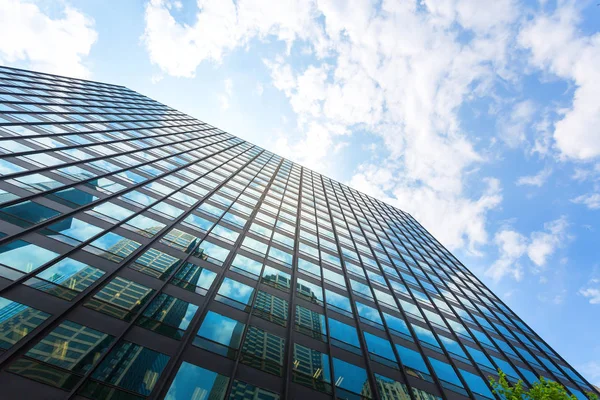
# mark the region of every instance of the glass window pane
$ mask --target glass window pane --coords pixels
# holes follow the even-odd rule
[[[279,400],[280,396],[275,393],[259,387],[243,382],[239,380],[235,380],[232,386],[231,392],[229,400]],[[207,399],[213,400],[213,397],[208,396]],[[215,397],[214,400],[219,400],[219,397]]]
[[[212,285],[216,277],[216,273],[192,263],[187,262],[176,274],[170,282],[187,290],[192,291],[204,296]]]
[[[327,341],[327,332],[325,319],[324,315],[301,306],[297,305],[296,308],[295,318],[296,330],[307,335],[322,341]]]
[[[198,308],[198,306],[161,292],[149,305],[144,311],[142,316],[135,322],[140,326],[177,339],[181,339],[188,327]]]
[[[165,400],[181,400],[198,399],[223,400],[229,380],[229,378],[212,371],[208,370],[186,362],[183,362],[178,371],[165,397]]]
[[[370,386],[365,369],[362,368],[336,358],[333,358],[333,365],[335,384],[337,390],[342,392],[337,397],[345,397],[343,392],[347,391],[353,394],[365,394],[370,393]]]
[[[154,290],[130,280],[119,277],[115,277],[108,283],[87,302],[83,305],[87,307],[114,317],[127,321],[134,317],[143,304],[147,302]]]
[[[475,393],[491,399],[495,398],[488,386],[484,380],[479,376],[464,370],[460,369],[459,371],[463,378],[466,382],[471,391]]]
[[[254,288],[229,278],[225,278],[219,288],[217,295],[215,299],[226,304],[239,309],[246,310],[252,300],[254,292]]]
[[[294,343],[293,380],[298,383],[326,393],[331,393],[331,375],[329,363],[329,356],[313,349]]]
[[[105,274],[105,272],[99,269],[70,258],[64,258],[25,282],[26,285],[53,295],[66,300],[71,300]]]
[[[23,304],[0,297],[0,348],[5,349],[9,349],[13,345],[26,336],[46,320],[51,315]]]
[[[278,376],[281,376],[283,369],[283,363],[285,348],[285,340],[280,337],[253,326],[249,326],[242,348],[241,362],[245,364]]]
[[[92,377],[83,387],[81,391],[84,396],[91,398],[110,398],[115,394],[107,395],[113,390],[100,383],[106,383],[146,396],[150,394],[168,361],[170,357],[166,355],[127,341],[121,341],[107,356],[93,372]],[[119,397],[118,393],[115,397]]]
[[[153,248],[149,248],[131,264],[128,267],[159,279],[163,279],[171,273],[179,264],[182,261],[178,258]]]
[[[207,350],[232,358],[237,357],[237,350],[239,349],[242,336],[245,326],[245,324],[233,319],[211,311],[209,311],[205,317],[194,341],[194,345],[204,348]]]
[[[282,326],[287,326],[288,306],[288,301],[263,291],[258,291],[256,300],[254,304],[254,315],[261,317]]]
[[[58,256],[56,253],[23,240],[17,240],[0,246],[0,275],[8,279],[14,280],[40,267]]]

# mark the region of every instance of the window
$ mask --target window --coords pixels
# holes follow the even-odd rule
[[[254,292],[254,288],[229,278],[225,278],[222,283],[215,298],[218,301],[241,310],[248,311],[248,307],[252,301]]]
[[[329,361],[329,356],[313,349],[294,343],[294,350],[293,373],[293,381],[320,391],[327,393],[331,393],[331,375]]]
[[[175,400],[204,399],[217,400],[224,400],[225,392],[230,378],[211,371],[183,361],[164,399]]]
[[[205,317],[202,324],[199,329],[193,343],[197,346],[229,358],[236,359],[242,336],[245,328],[245,324],[233,319],[211,311],[209,311]]]
[[[333,344],[344,349],[357,354],[361,354],[359,339],[356,328],[331,318],[328,318],[328,322],[330,331],[330,335],[332,343]]]
[[[90,239],[103,231],[103,229],[84,221],[74,218],[68,218],[57,222],[39,231],[39,233],[68,244],[72,246],[76,246],[85,241]]]
[[[442,386],[450,390],[457,392],[466,396],[468,396],[467,390],[464,390],[463,385],[457,375],[452,366],[447,363],[443,362],[431,357],[428,357],[430,363],[434,371],[441,382]]]
[[[288,306],[288,301],[263,291],[258,291],[255,303],[254,304],[254,314],[262,318],[282,326],[287,326]]]
[[[296,291],[299,297],[316,304],[323,305],[323,293],[322,288],[317,285],[301,279],[297,279],[296,286]]]
[[[355,302],[359,316],[361,321],[375,327],[379,329],[383,329],[383,323],[378,310],[372,307],[366,305],[359,302]]]
[[[236,272],[255,280],[257,280],[261,273],[263,264],[257,261],[239,254],[237,254],[231,264],[229,269]]]
[[[8,371],[19,374],[25,377],[67,390],[72,389],[82,378],[85,373],[91,368],[93,364],[107,349],[114,337],[107,334],[70,321],[65,321],[43,338],[37,344],[27,351],[24,357],[18,359],[8,367]]]
[[[282,250],[280,250],[274,247],[270,247],[268,255],[268,258],[278,263],[287,267],[291,267],[292,263],[293,256],[287,252]]]
[[[50,315],[42,311],[8,299],[0,297],[0,349],[8,349],[44,322]]]
[[[326,296],[327,306],[337,312],[351,318],[353,314],[350,302],[348,298],[337,293],[326,289]]]
[[[324,315],[301,306],[297,305],[296,307],[295,320],[295,330],[319,340],[326,342],[327,340],[327,334],[326,323]]]
[[[91,377],[80,390],[80,394],[91,399],[108,398],[125,398],[127,392],[122,392],[119,388],[147,397],[152,391],[170,357],[166,355],[127,341],[123,340],[113,349],[94,371]]]
[[[89,308],[123,320],[128,321],[136,315],[139,310],[148,300],[154,291],[147,287],[132,281],[119,277],[115,277],[108,283],[87,302],[84,305]]]
[[[244,382],[236,379],[233,383],[229,400],[279,400],[280,396],[273,392],[267,390]],[[215,400],[219,400],[222,398],[217,396],[213,398]],[[209,400],[214,400],[211,396]]]
[[[336,358],[333,358],[333,365],[335,384],[338,397],[347,398],[346,392],[350,392],[352,396],[349,398],[371,398],[373,397],[368,395],[371,391],[367,376],[366,370],[362,368]],[[363,396],[356,397],[359,394]]]
[[[380,393],[384,394],[389,397],[390,400],[400,400],[409,398],[408,390],[405,384],[375,373],[375,377]],[[412,390],[415,398],[418,399],[437,400],[441,400],[441,397],[434,395],[423,390],[412,387]]]
[[[130,263],[129,267],[150,276],[160,279],[165,279],[179,264],[182,261],[178,258],[153,248],[149,248],[131,264]]]
[[[23,240],[16,240],[0,246],[0,275],[8,279],[14,280],[24,275],[37,269],[59,255],[56,253]]]
[[[195,292],[203,296],[205,295],[212,285],[216,277],[217,273],[189,262],[183,265],[176,274],[171,281],[171,283],[187,290]]]
[[[388,366],[392,368],[398,369],[398,365],[395,359],[394,353],[391,345],[389,340],[380,337],[364,331],[364,335],[367,347],[370,354],[370,358],[378,362]]]
[[[400,357],[400,359],[405,369],[407,374],[415,377],[429,381],[432,381],[429,370],[423,359],[421,354],[416,351],[400,345],[396,344],[396,348]]]
[[[283,364],[285,348],[285,340],[275,335],[253,326],[249,326],[241,352],[241,362],[245,364],[264,371],[278,376],[282,375]]]
[[[384,318],[392,334],[396,335],[410,341],[413,341],[412,336],[405,321],[398,317],[385,313],[383,313]]]
[[[221,266],[230,252],[230,250],[205,240],[205,241],[201,243],[200,248],[193,254],[212,263]]]
[[[1,207],[0,208],[0,219],[21,227],[26,228],[57,216],[61,213],[55,210],[31,201],[25,201],[17,204]]]
[[[106,273],[99,269],[70,258],[64,258],[40,272],[23,284],[25,284],[36,289],[69,301],[73,299],[80,293],[85,290]]]
[[[493,399],[494,397],[488,386],[484,380],[479,376],[464,370],[458,369],[461,375],[467,384],[467,385],[473,393],[481,395],[487,398]]]
[[[269,266],[265,266],[263,270],[261,278],[261,282],[268,285],[287,292],[290,288],[291,284],[291,275]]]
[[[125,238],[112,232],[109,232],[97,239],[89,245],[85,247],[85,250],[114,262],[120,262],[140,247],[140,243],[130,239]]]
[[[164,335],[178,339],[182,338],[197,310],[198,306],[161,292],[149,305],[144,311],[142,316],[136,322],[138,325]]]

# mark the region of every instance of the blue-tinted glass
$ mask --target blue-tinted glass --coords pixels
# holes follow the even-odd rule
[[[327,340],[326,336],[327,332],[326,327],[326,323],[324,315],[301,306],[297,305],[296,310],[295,317],[296,329],[301,332],[317,339],[325,341]]]
[[[336,358],[333,358],[333,365],[335,384],[339,389],[346,390],[350,392],[359,394],[364,392],[369,393],[370,389],[366,371],[362,368]],[[343,397],[344,395],[338,397]]]
[[[93,379],[101,382],[105,382],[131,391],[146,396],[150,394],[168,361],[169,361],[169,356],[130,342],[122,341],[113,349],[96,369],[92,375]],[[83,387],[83,393],[86,397],[95,398],[100,398],[99,394],[104,391],[92,383],[93,381]]]
[[[399,354],[401,361],[405,367],[407,367],[415,371],[424,373],[429,375],[429,371],[420,353],[416,351],[397,344],[396,343],[396,348]],[[416,374],[417,377],[423,377],[419,374]]]
[[[275,287],[282,290],[289,290],[291,285],[291,275],[269,266],[265,266],[261,278],[261,282]]]
[[[279,400],[280,396],[273,392],[258,387],[239,380],[235,380],[232,386],[231,393],[229,400]],[[220,399],[217,395],[214,399],[218,400]],[[210,397],[211,400],[213,399],[213,397]]]
[[[516,372],[508,362],[502,359],[497,358],[492,356],[493,361],[495,362],[499,369],[500,369],[510,377],[515,378],[513,379],[518,379],[518,375]]]
[[[332,318],[328,318],[330,333],[331,338],[351,345],[355,347],[360,348],[360,344],[357,332],[355,327],[345,324]]]
[[[355,302],[359,316],[363,319],[373,322],[379,325],[383,325],[383,322],[378,311],[374,308],[363,304],[359,302]]]
[[[297,279],[296,288],[298,294],[302,297],[312,302],[321,304],[323,301],[323,293],[322,288],[317,285],[301,279]]]
[[[429,329],[423,328],[417,325],[413,324],[412,326],[414,330],[415,334],[419,340],[429,348],[439,349],[440,347],[439,343],[432,333]]]
[[[57,253],[51,251],[30,243],[23,240],[17,240],[0,246],[0,275],[10,279],[15,279],[38,268],[48,262],[57,257]],[[9,266],[11,269],[4,268]],[[20,271],[20,273],[12,270]]]
[[[460,369],[459,371],[465,381],[472,392],[482,395],[488,398],[494,398],[494,395],[493,395],[485,381],[479,376],[464,370]]]
[[[399,318],[383,312],[384,318],[389,328],[393,333],[398,334],[403,337],[408,338],[412,341],[412,336],[405,321]]]
[[[239,349],[241,339],[245,325],[237,320],[209,311],[203,321],[201,326],[198,331],[197,335],[233,349]],[[194,344],[197,344],[196,339]]]
[[[495,367],[494,366],[486,355],[481,351],[473,348],[469,346],[465,346],[465,347],[467,351],[475,361],[477,363],[481,365],[489,368],[495,371]]]
[[[521,373],[525,378],[527,382],[531,385],[538,381],[540,379],[531,370],[524,368],[518,367],[518,368]]]
[[[218,300],[237,308],[243,307],[250,304],[254,292],[254,288],[226,277],[219,288],[218,293],[219,297]]]
[[[154,299],[143,312],[143,317],[137,320],[137,324],[146,328],[178,339],[182,337],[185,331],[188,327],[198,308],[198,306],[169,295],[162,293]]]
[[[223,400],[229,379],[229,378],[208,370],[186,362],[183,362],[178,371],[165,397],[165,400],[179,400],[200,399]]]
[[[108,232],[108,233],[97,239],[88,246],[85,249],[112,261],[119,262],[128,256],[140,246],[140,243],[130,239],[125,238],[112,232]]]
[[[269,258],[273,259],[287,266],[291,266],[293,257],[292,255],[285,251],[280,250],[272,246],[269,250]]]
[[[45,321],[51,315],[23,304],[0,297],[0,348],[5,349],[9,349],[13,345],[26,336],[33,330]]]
[[[187,290],[194,291],[202,295],[205,295],[212,285],[216,277],[216,273],[205,268],[199,267],[198,265],[191,263],[185,263],[177,272],[171,283],[181,287]]]
[[[395,361],[395,358],[391,344],[388,340],[364,331],[364,335],[368,350],[372,353],[384,358]]]
[[[452,354],[457,355],[461,357],[466,359],[467,357],[466,355],[460,346],[459,343],[442,335],[438,335],[443,345],[448,352]]]
[[[24,202],[4,207],[0,207],[0,218],[13,224],[23,227],[28,227],[56,216],[60,214],[60,212],[31,201],[26,201]]]
[[[218,265],[222,265],[226,258],[230,252],[230,250],[210,242],[206,241],[201,243],[199,251],[203,258],[209,261]]]
[[[453,384],[460,387],[463,387],[462,383],[457,375],[451,365],[431,357],[428,357],[430,363],[435,372],[439,379]]]
[[[263,264],[257,261],[239,254],[234,258],[231,264],[230,269],[256,280],[260,276]]]
[[[352,309],[350,304],[350,300],[348,298],[330,290],[326,290],[326,298],[328,306],[332,306],[336,309],[343,311],[343,312],[352,314]]]

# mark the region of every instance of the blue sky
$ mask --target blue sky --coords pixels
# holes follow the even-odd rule
[[[600,10],[595,1],[512,0],[330,1],[302,0],[213,0],[183,1],[155,0],[103,1],[99,0],[5,0],[0,3],[0,64],[121,84],[368,193],[412,214],[453,252],[590,381],[600,385],[600,274],[598,237],[600,205]]]

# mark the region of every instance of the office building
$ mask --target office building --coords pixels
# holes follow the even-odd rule
[[[494,399],[487,379],[503,369],[510,381],[531,385],[541,376],[561,383],[580,400],[592,386],[430,234],[411,215],[126,88],[113,85],[0,67],[0,384],[4,398],[51,399],[167,399],[171,400],[382,399],[389,400]]]

